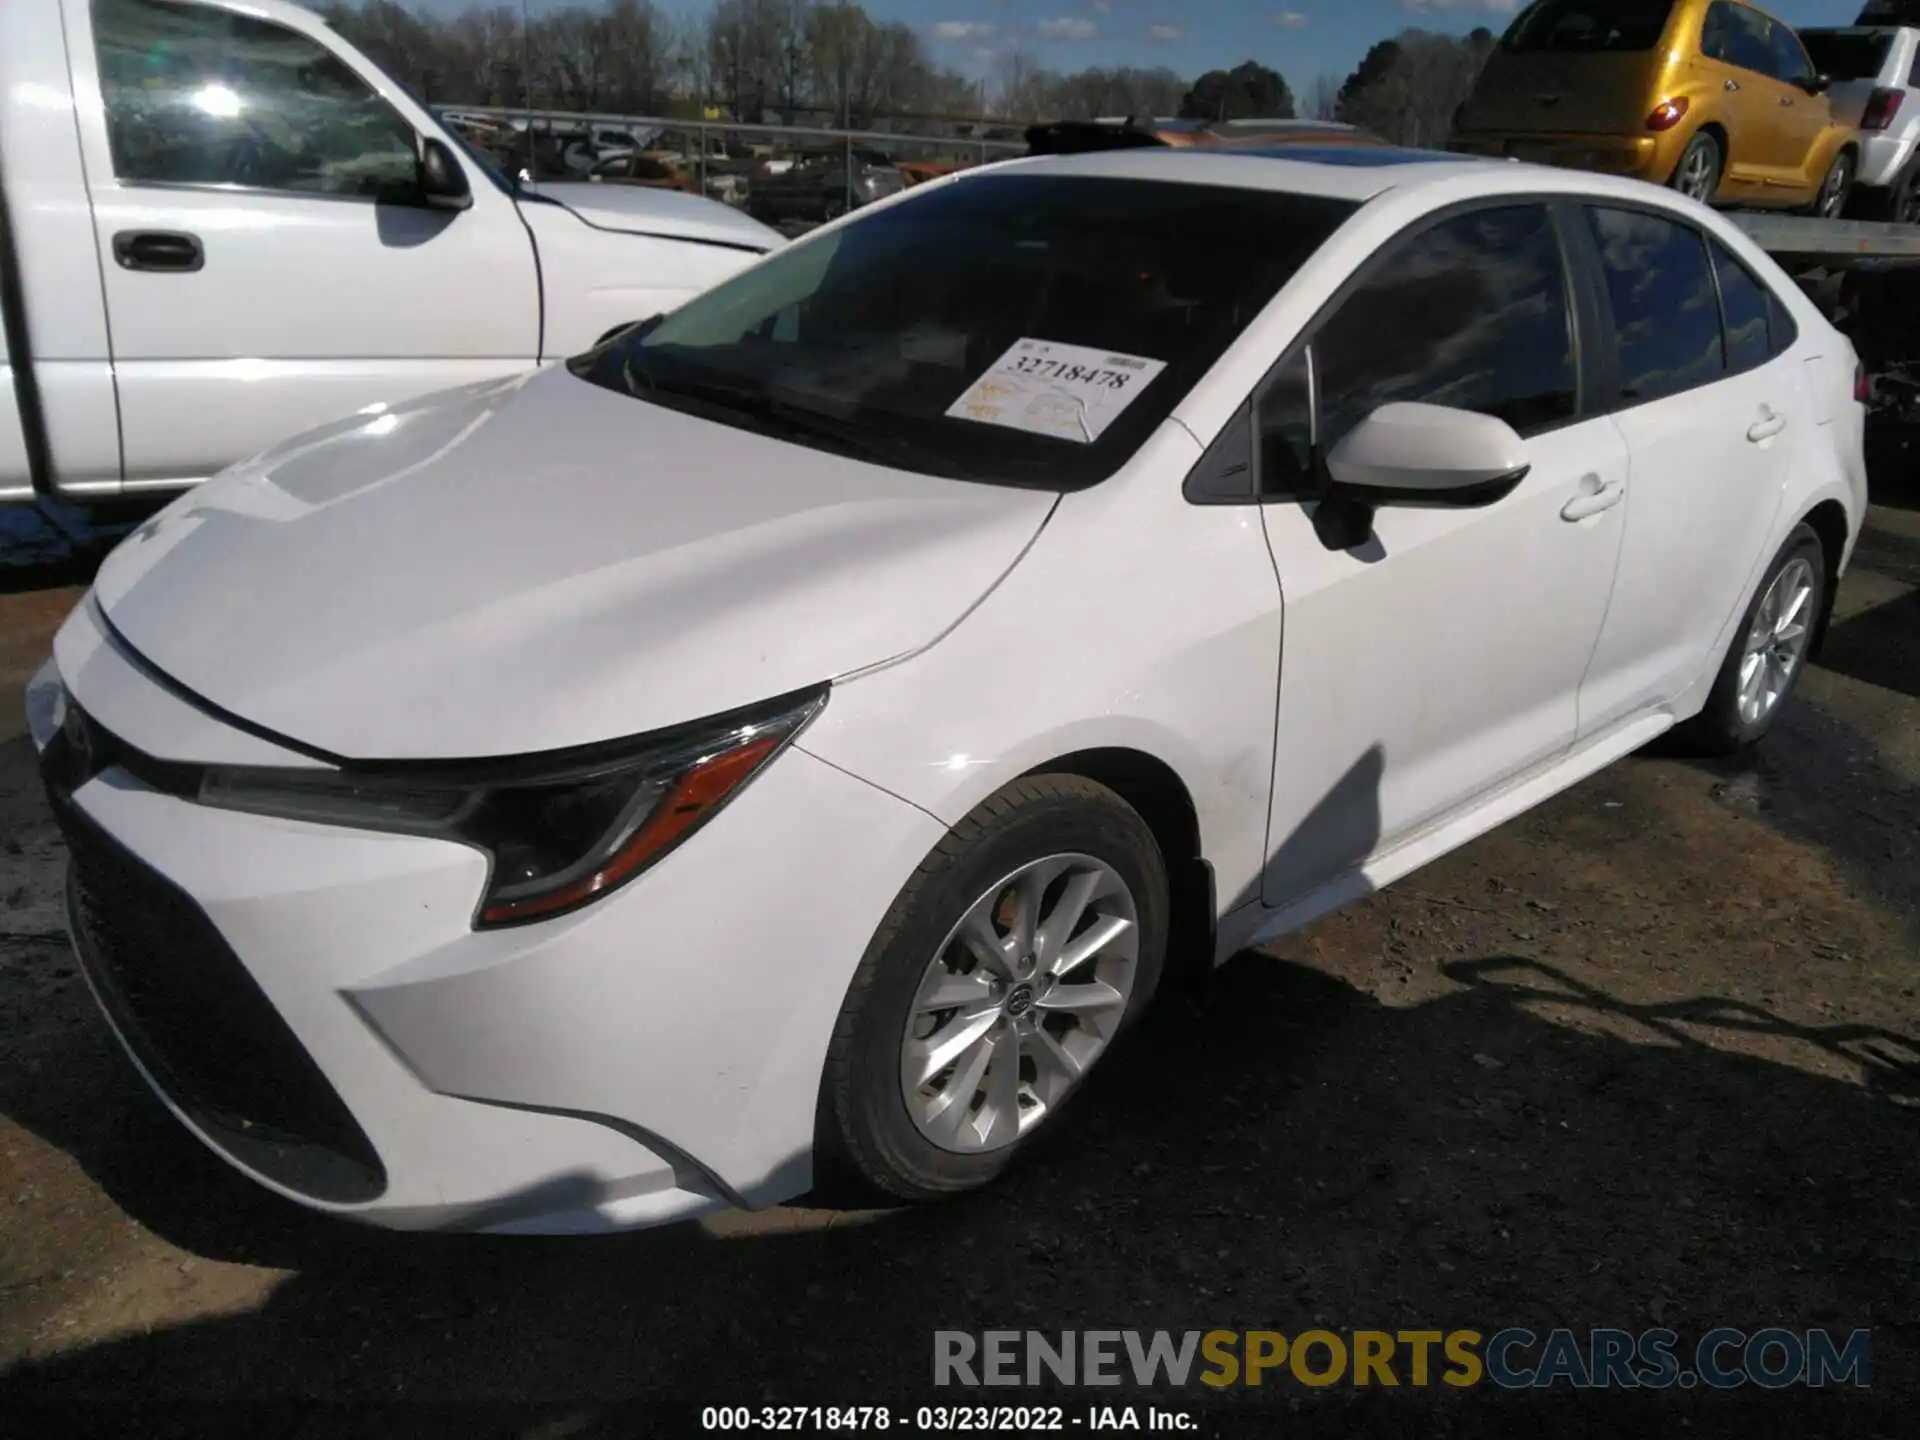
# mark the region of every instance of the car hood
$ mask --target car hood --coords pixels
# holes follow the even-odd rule
[[[225,472],[147,522],[110,555],[96,579],[94,599],[113,629],[152,666],[211,705],[308,747],[355,759],[468,758],[530,753],[648,732],[848,674],[926,646],[957,622],[1018,561],[1055,506],[1054,494],[905,473],[780,441],[613,393],[559,368],[465,388],[332,424]]]
[[[540,182],[532,187],[535,193],[560,204],[585,223],[601,230],[678,238],[768,252],[787,243],[779,232],[720,202],[684,192],[627,185],[581,182]]]

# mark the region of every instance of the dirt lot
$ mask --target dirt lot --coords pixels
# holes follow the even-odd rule
[[[1873,1328],[1871,1392],[1508,1395],[1277,1387],[1208,1400],[1209,1428],[1471,1435],[1545,1424],[1555,1433],[1912,1434],[1896,1420],[1920,1391],[1920,484],[1883,476],[1876,515],[1825,655],[1763,753],[1738,764],[1637,756],[1365,904],[1226,968],[1204,1018],[1170,1008],[1088,1096],[1077,1125],[989,1195],[908,1214],[791,1209],[591,1242],[395,1236],[317,1220],[239,1180],[174,1126],[111,1046],[68,956],[55,900],[60,855],[10,700],[0,729],[0,1397],[44,1407],[94,1398],[111,1428],[451,1430],[467,1435],[637,1433],[667,1422],[625,1402],[952,1400],[929,1390],[932,1329],[959,1329],[1670,1326],[1689,1338],[1714,1325]],[[13,694],[74,590],[0,597],[0,664]],[[129,1425],[120,1404],[189,1401]]]

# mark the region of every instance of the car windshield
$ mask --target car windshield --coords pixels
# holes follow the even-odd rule
[[[1799,34],[1817,73],[1825,74],[1835,81],[1877,79],[1886,61],[1893,37],[1885,31],[1803,30]]]
[[[1129,458],[1307,258],[1357,208],[1351,202],[1272,191],[1096,177],[982,175],[935,187],[831,232],[798,242],[692,301],[651,328],[636,327],[568,363],[575,374],[604,387],[787,439],[929,474],[1064,491],[1098,483]]]
[[[1648,51],[1658,44],[1673,7],[1673,0],[1538,0],[1515,20],[1501,41],[1501,49],[1512,52],[1546,52],[1575,53]]]

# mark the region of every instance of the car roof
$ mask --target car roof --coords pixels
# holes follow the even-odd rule
[[[1674,193],[1637,180],[1494,158],[1388,146],[1377,147],[1284,145],[1267,148],[1255,144],[1213,148],[1152,148],[1029,157],[1004,161],[961,174],[1009,173],[1125,178],[1266,190],[1364,202],[1390,192],[1436,191],[1436,205],[1475,194],[1560,193],[1589,195],[1655,204],[1676,199]]]

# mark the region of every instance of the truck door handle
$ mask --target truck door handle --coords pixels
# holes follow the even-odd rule
[[[196,272],[204,267],[204,252],[200,239],[191,233],[164,231],[126,231],[115,234],[111,245],[117,263],[124,268],[137,271]]]
[[[1781,96],[1779,102],[1782,107],[1789,107],[1795,105],[1795,100],[1789,96]]]
[[[1741,86],[1737,80],[1730,78],[1726,78],[1723,82],[1724,89],[1728,92],[1736,92],[1740,90]]]
[[[1746,437],[1749,441],[1757,444],[1777,436],[1785,429],[1788,423],[1786,417],[1773,412],[1770,407],[1762,406],[1761,417],[1746,430]]]
[[[1623,481],[1605,481],[1595,472],[1582,477],[1578,484],[1575,496],[1560,511],[1562,518],[1570,522],[1577,522],[1601,513],[1619,503],[1625,497],[1626,489]]]

